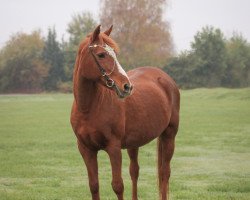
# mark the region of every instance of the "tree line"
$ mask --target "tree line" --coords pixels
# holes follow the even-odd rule
[[[84,12],[74,15],[67,28],[67,32],[70,37],[66,40],[58,40],[55,28],[49,28],[47,37],[43,37],[40,31],[35,31],[29,34],[25,33],[18,33],[14,34],[0,51],[0,93],[21,92],[62,91],[64,92],[71,91],[72,85],[72,75],[76,54],[80,41],[89,33],[93,31],[98,24],[102,24],[104,30],[114,23],[114,28],[112,36],[119,45],[122,53],[119,56],[120,63],[128,70],[137,66],[152,65],[163,66],[171,56],[173,47],[168,24],[163,18],[164,8],[168,0],[156,0],[153,2],[149,0],[121,1],[111,0],[101,0],[100,19],[98,22],[90,12]]]
[[[90,12],[84,12],[73,16],[71,21],[68,25],[67,32],[69,33],[69,37],[68,41],[63,40],[59,41],[56,32],[55,27],[48,28],[48,33],[45,38],[38,29],[29,34],[27,33],[17,33],[11,36],[4,46],[0,50],[0,93],[16,93],[14,92],[29,93],[47,91],[53,91],[70,92],[72,89],[72,76],[76,53],[79,44],[83,37],[93,30],[97,24]]]
[[[59,41],[54,27],[48,28],[47,36],[44,37],[40,31],[36,30],[31,33],[17,33],[11,36],[4,46],[0,49],[0,93],[53,91],[70,92],[72,88],[72,75],[76,54],[80,41],[99,24],[103,25],[104,29],[114,23],[114,28],[112,36],[119,45],[122,53],[117,57],[126,70],[132,69],[139,66],[159,66],[174,78],[181,88],[212,87],[250,87],[250,43],[238,33],[229,38],[225,38],[221,30],[213,27],[205,27],[196,34],[191,44],[191,50],[175,55],[174,48],[170,32],[170,25],[163,17],[164,9],[167,5],[167,0],[142,0],[128,1],[102,0],[100,12],[100,21],[97,21],[90,12],[84,12],[73,15],[71,20],[67,27],[68,39]]]
[[[164,70],[173,77],[181,88],[213,87],[228,87],[232,88],[241,87],[250,87],[250,43],[240,34],[235,33],[232,37],[228,38],[225,37],[220,29],[210,26],[206,26],[194,36],[194,39],[191,44],[191,50],[182,52],[177,56],[171,58],[168,63],[164,66]]]

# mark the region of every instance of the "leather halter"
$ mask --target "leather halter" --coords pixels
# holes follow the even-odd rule
[[[91,46],[90,44],[89,48],[90,52],[93,57],[102,76],[105,80],[106,82],[106,86],[109,88],[114,88],[118,96],[122,98],[124,97],[124,95],[120,90],[113,79],[112,79],[108,76],[111,75],[113,71],[112,69],[111,73],[107,74],[105,69],[103,68],[99,62],[97,57],[95,53],[94,53],[92,49],[94,46],[94,48],[98,46],[99,45],[95,45]]]

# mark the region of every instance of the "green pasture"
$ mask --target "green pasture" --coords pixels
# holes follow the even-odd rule
[[[0,95],[0,200],[91,200],[89,191],[86,170],[76,145],[76,141],[69,122],[69,118],[72,100],[72,94],[41,94],[37,95]],[[200,89],[181,91],[181,121],[176,143],[176,150],[172,162],[172,171],[170,187],[170,195],[172,200],[244,200],[250,199],[250,89],[220,89]],[[140,166],[139,191],[139,200],[158,200],[156,169],[156,142],[154,141],[140,149],[139,157]],[[111,187],[111,174],[109,160],[104,151],[98,154],[99,162],[100,190],[102,200],[112,200],[116,199]],[[128,169],[128,157],[125,150],[123,156],[123,175],[125,187],[125,200],[131,199],[131,184]]]

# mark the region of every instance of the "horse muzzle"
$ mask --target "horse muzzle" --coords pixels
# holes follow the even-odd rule
[[[123,99],[128,96],[131,95],[133,89],[133,85],[129,84],[124,84],[123,89],[121,89],[114,83],[113,87],[116,93],[119,98]]]

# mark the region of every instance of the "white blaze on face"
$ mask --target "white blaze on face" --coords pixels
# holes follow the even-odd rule
[[[113,49],[114,48],[112,48],[106,44],[103,48],[107,51],[107,52],[114,60],[114,61],[116,64],[118,68],[118,71],[123,75],[129,79],[125,71],[120,64],[116,56],[116,54]]]

